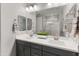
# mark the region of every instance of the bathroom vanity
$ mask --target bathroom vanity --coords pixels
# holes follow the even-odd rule
[[[16,35],[16,55],[19,56],[78,56],[79,53],[78,48],[78,44],[75,43],[75,42],[68,39],[60,38],[61,40],[56,41],[58,40],[53,40],[53,37],[46,39],[40,39],[34,36],[35,37],[30,37],[25,34],[20,34],[22,35]],[[66,42],[67,41],[69,42]]]
[[[75,32],[74,26],[75,22],[74,24],[73,19],[76,23],[76,11],[77,11],[75,7],[77,6],[74,4],[70,6],[72,7],[70,8],[69,6],[69,10],[67,9],[68,10],[64,9],[68,7],[67,6],[63,6],[52,8],[47,9],[39,11],[35,13],[35,20],[28,18],[27,18],[20,16],[17,18],[19,19],[18,22],[19,22],[18,26],[20,27],[19,30],[16,31],[25,31],[25,33],[28,32],[27,34],[23,34],[23,33],[16,35],[16,55],[19,56],[78,56],[79,54],[79,43],[75,40],[79,40],[77,39],[69,37],[73,35],[71,35],[70,36],[71,32],[73,34],[73,32]],[[40,32],[44,33],[44,32],[48,33],[48,36],[46,37],[41,37],[37,35],[34,35]],[[65,11],[69,11],[70,12],[65,12]],[[29,32],[30,31],[32,32]],[[62,36],[64,37],[61,37]],[[59,38],[56,38],[57,37]]]

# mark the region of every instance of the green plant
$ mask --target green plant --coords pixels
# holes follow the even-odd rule
[[[37,35],[42,35],[47,36],[48,34],[48,32],[37,32]]]

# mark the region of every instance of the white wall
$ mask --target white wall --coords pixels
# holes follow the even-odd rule
[[[1,55],[10,55],[11,49],[12,51],[12,47],[14,44],[15,39],[15,35],[12,31],[12,28],[13,20],[16,16],[14,15],[16,15],[17,5],[15,4],[1,4]]]
[[[17,15],[20,15],[32,18],[34,20],[35,20],[35,16],[34,15],[32,16],[33,15],[26,12],[24,6],[23,8],[23,4],[17,3],[2,3],[1,6],[1,55],[9,56],[11,54],[12,50],[15,40],[15,33],[12,32],[12,28],[13,20],[17,18]],[[34,22],[34,21],[33,20],[33,22]]]

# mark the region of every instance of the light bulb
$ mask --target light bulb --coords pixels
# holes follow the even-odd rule
[[[29,7],[32,11],[33,7],[32,6]]]
[[[49,6],[53,4],[52,3],[48,3]]]
[[[34,9],[35,11],[39,9],[38,8],[37,5],[34,5]]]
[[[33,11],[33,7],[31,6],[29,7],[30,11]]]
[[[26,11],[29,11],[29,9],[30,8],[26,7]]]

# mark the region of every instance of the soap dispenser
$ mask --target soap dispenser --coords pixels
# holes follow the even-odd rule
[[[16,32],[17,27],[16,20],[15,18],[14,21],[12,25],[12,32]]]

